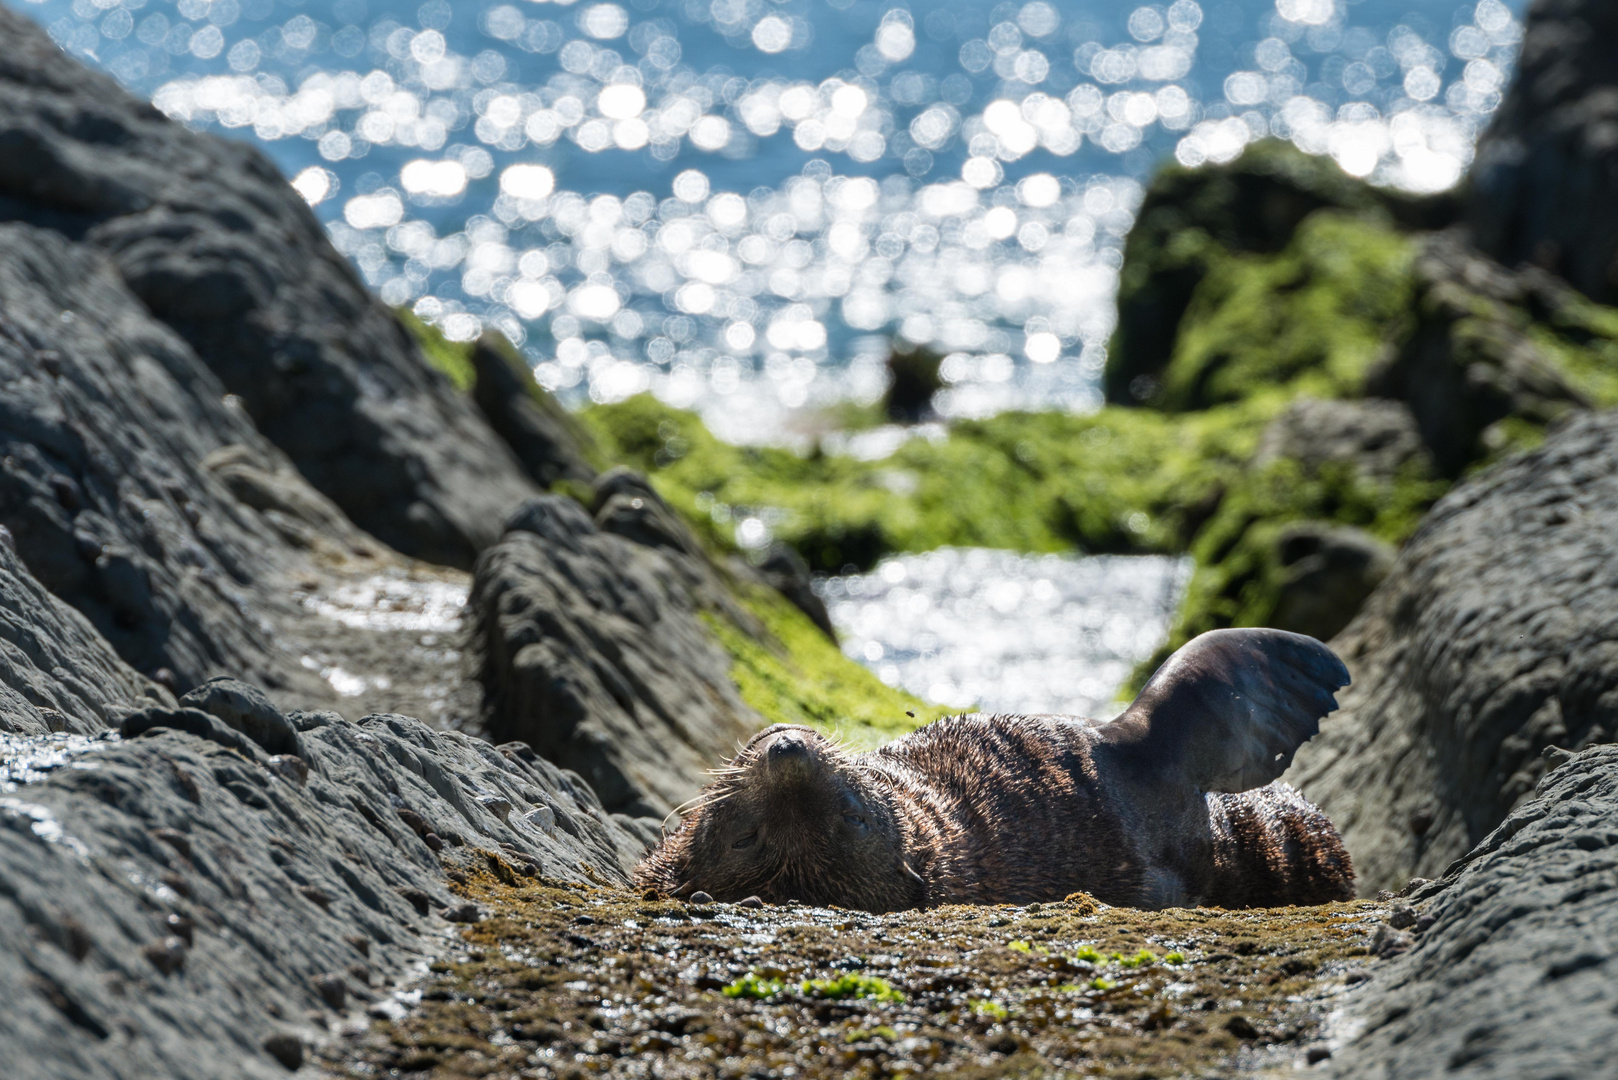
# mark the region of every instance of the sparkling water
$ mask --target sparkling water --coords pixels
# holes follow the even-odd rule
[[[817,586],[841,635],[845,653],[874,669],[883,680],[941,705],[1013,713],[1053,712],[1107,719],[1119,709],[1114,696],[1137,664],[1150,656],[1163,640],[1191,570],[1190,559],[1155,556],[1095,556],[1026,555],[986,549],[943,549],[888,559],[869,574],[825,579]]]
[[[68,52],[101,66],[177,120],[262,144],[374,289],[464,341],[493,326],[526,349],[541,382],[571,400],[614,400],[649,389],[672,403],[698,408],[721,435],[741,441],[789,437],[794,411],[841,398],[872,401],[883,391],[883,355],[896,335],[944,353],[944,415],[981,415],[1014,406],[1094,407],[1123,239],[1152,168],[1165,160],[1226,162],[1257,136],[1276,134],[1374,180],[1425,192],[1451,185],[1469,162],[1476,134],[1498,103],[1519,41],[1521,0],[1185,0],[1137,6],[1090,0],[991,4],[941,0],[540,0],[8,0],[38,19]]]

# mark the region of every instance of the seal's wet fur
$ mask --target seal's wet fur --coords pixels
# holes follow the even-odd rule
[[[869,754],[850,754],[806,726],[777,725],[758,734],[702,794],[689,815],[637,868],[635,882],[681,896],[703,890],[721,901],[760,898],[884,911],[951,903],[1029,903],[1085,891],[1108,903],[1144,907],[1203,905],[1234,907],[1321,903],[1353,896],[1351,863],[1331,822],[1291,788],[1274,781],[1336,703],[1332,693],[1349,681],[1341,662],[1315,639],[1272,630],[1229,630],[1204,634],[1171,657],[1127,711],[1109,724],[1071,717],[970,715],[944,718]]]

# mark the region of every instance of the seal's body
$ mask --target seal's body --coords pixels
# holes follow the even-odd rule
[[[637,867],[636,882],[682,896],[702,890],[721,900],[760,898],[884,911],[949,903],[1029,903],[1084,891],[1107,903],[1152,908],[1203,904],[1227,907],[1320,903],[1352,896],[1351,863],[1330,820],[1276,778],[1334,705],[1333,691],[1349,681],[1340,661],[1316,640],[1275,630],[1231,630],[1204,634],[1171,657],[1129,709],[1110,724],[1059,716],[963,716],[944,718],[870,754],[850,755],[809,728],[779,724],[759,734],[702,794],[693,813]]]

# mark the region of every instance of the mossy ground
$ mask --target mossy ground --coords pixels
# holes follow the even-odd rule
[[[1383,911],[1375,902],[1237,912],[1203,909],[1146,912],[1101,906],[1085,896],[1029,907],[954,907],[879,916],[837,909],[686,904],[624,892],[522,878],[492,853],[456,889],[483,907],[487,918],[463,932],[463,950],[433,967],[418,1008],[327,1051],[326,1069],[342,1077],[763,1076],[825,1077],[1087,1075],[1150,1077],[1289,1071],[1324,1052],[1324,1019],[1346,988],[1365,979],[1373,963],[1366,947]]]

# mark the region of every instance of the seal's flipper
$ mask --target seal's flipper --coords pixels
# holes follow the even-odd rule
[[[1238,792],[1265,785],[1280,776],[1290,764],[1296,749],[1319,731],[1319,720],[1338,706],[1333,693],[1350,682],[1346,668],[1331,650],[1314,638],[1275,629],[1227,629],[1203,633],[1174,653],[1157,671],[1130,707],[1117,719],[1100,729],[1101,740],[1156,772],[1176,769],[1201,791]]]

